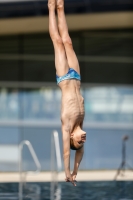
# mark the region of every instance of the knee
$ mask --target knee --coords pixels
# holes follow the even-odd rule
[[[62,41],[64,45],[67,45],[72,46],[72,41],[70,37],[68,36],[63,38],[62,37]]]
[[[58,0],[57,3],[57,10],[61,10],[64,9],[64,1],[62,0]]]
[[[55,1],[49,0],[48,1],[48,9],[50,10],[51,9],[55,9]]]
[[[51,33],[50,35],[53,42],[60,45],[61,44],[63,44],[63,42],[61,38],[58,34]]]

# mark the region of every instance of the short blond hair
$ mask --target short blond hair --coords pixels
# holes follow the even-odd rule
[[[70,138],[70,149],[75,150],[80,150],[78,149],[82,148],[82,146],[78,148],[76,147],[75,147],[73,138]]]

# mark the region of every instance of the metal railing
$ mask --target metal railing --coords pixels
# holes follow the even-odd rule
[[[60,149],[59,136],[57,131],[54,131],[51,136],[51,176],[52,174],[51,179],[51,187],[50,194],[51,200],[60,200],[61,198],[61,189],[59,185],[58,187],[58,174],[62,169],[62,165]],[[55,163],[55,159],[56,157],[56,161]],[[56,162],[56,167],[55,165]]]
[[[20,176],[19,187],[19,200],[22,200],[23,198],[23,186],[26,181],[26,175],[30,173],[31,175],[31,173],[35,174],[39,172],[40,172],[41,168],[41,166],[36,154],[30,142],[26,140],[24,141],[22,141],[19,146],[19,172]],[[25,144],[28,148],[34,161],[37,168],[37,170],[35,171],[29,171],[23,172],[22,166],[22,162],[23,158],[22,159],[23,148]]]

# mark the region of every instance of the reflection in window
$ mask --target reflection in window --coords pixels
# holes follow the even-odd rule
[[[133,88],[112,87],[111,87],[99,87],[95,88],[89,88],[85,90],[85,99],[86,121],[90,121],[115,122],[128,122],[132,123],[133,121]]]
[[[13,89],[5,88],[0,88],[0,120],[34,120],[38,121],[42,120],[47,121],[53,120],[54,123],[60,120],[61,97],[61,93],[60,89],[52,87],[43,87],[38,89],[27,89],[19,90],[12,88]],[[124,123],[133,123],[133,87],[89,87],[89,86],[81,89],[83,97],[84,95],[85,109],[85,123],[98,122],[110,122],[117,123],[115,122]]]
[[[14,89],[10,90],[5,88],[1,88],[0,93],[0,119],[18,119],[19,104],[18,95],[18,90]]]

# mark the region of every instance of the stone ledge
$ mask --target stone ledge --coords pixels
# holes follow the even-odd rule
[[[99,171],[79,171],[78,175],[77,176],[77,181],[113,181],[117,171],[116,170],[112,170],[108,171],[105,170],[101,171],[103,170]],[[27,182],[49,182],[53,179],[52,178],[51,172],[42,172],[40,173],[35,175],[31,174],[28,174],[26,178]],[[19,173],[8,173],[4,172],[6,173],[0,173],[0,183],[18,182],[19,182]],[[126,170],[124,176],[119,175],[117,178],[118,181],[133,181],[133,172],[131,171]],[[65,177],[65,176],[64,172],[60,172],[58,175],[58,181],[60,182],[64,181]]]

